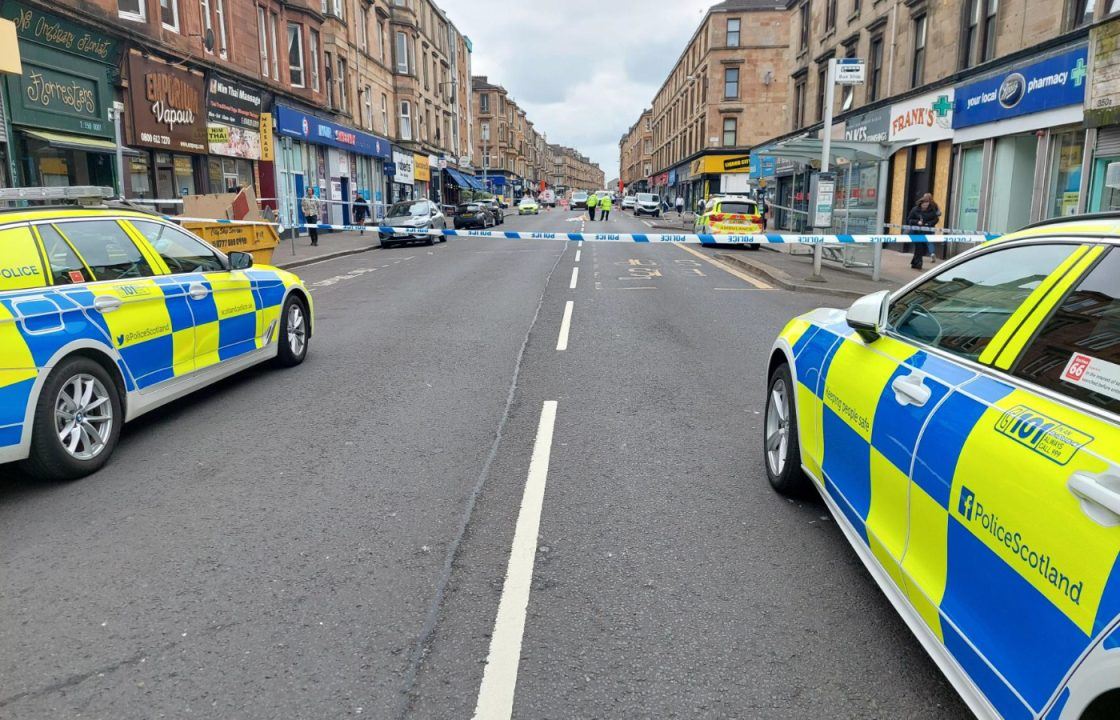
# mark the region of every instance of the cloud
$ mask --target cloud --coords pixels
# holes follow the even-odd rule
[[[436,0],[462,34],[469,36],[473,42],[472,72],[506,88],[549,141],[574,147],[600,164],[608,179],[618,176],[618,140],[650,103],[714,0],[614,0],[570,0],[563,2],[540,0],[512,3],[489,0]]]

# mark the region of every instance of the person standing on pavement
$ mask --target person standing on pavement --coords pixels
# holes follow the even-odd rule
[[[679,217],[683,215],[684,204],[685,206],[684,200],[682,196],[678,194],[675,199],[674,205]]]
[[[914,226],[908,229],[910,235],[928,235],[933,233],[933,229],[941,217],[941,211],[933,200],[930,193],[925,193],[919,198],[917,203],[911,210],[907,219],[907,225]],[[922,241],[914,243],[913,256],[910,266],[915,269],[922,269],[924,257],[929,254],[929,242]]]
[[[306,191],[306,195],[302,200],[301,205],[301,209],[307,223],[311,246],[318,246],[318,228],[315,226],[318,224],[319,206],[318,200],[314,195],[313,188],[308,187]]]
[[[613,206],[612,200],[609,194],[605,194],[600,200],[599,206],[600,210],[600,220],[605,221],[609,219],[610,212]]]
[[[598,195],[592,193],[588,195],[587,201],[587,205],[590,221],[595,221],[596,208],[599,201]]]
[[[366,220],[369,216],[369,205],[360,192],[355,191],[353,205],[353,215],[355,224],[361,226],[360,233],[364,233],[364,225]]]

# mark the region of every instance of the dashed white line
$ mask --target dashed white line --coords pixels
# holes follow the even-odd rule
[[[574,290],[577,286],[577,282],[579,269],[578,267],[573,267],[571,280],[569,288]]]
[[[579,240],[577,246],[577,247],[582,248],[584,240]]]
[[[574,301],[566,301],[556,349],[558,351],[566,351],[567,349],[572,315],[574,307]]]
[[[527,610],[537,549],[537,542],[558,402],[544,401],[516,526],[504,584],[496,617],[486,664],[473,717],[477,720],[507,720],[511,718]]]
[[[580,262],[581,258],[581,253],[582,251],[577,249],[577,251],[575,255],[575,262]]]

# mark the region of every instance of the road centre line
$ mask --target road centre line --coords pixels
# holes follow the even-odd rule
[[[729,267],[724,264],[713,259],[701,252],[685,246],[682,244],[674,244],[679,248],[716,267],[750,284],[759,289],[773,289],[772,286],[765,283],[745,273],[741,272]]]
[[[575,262],[580,262],[581,257],[581,253],[582,251],[577,249],[575,256]]]
[[[573,267],[571,279],[569,289],[576,289],[577,283],[579,268],[577,267]]]
[[[504,583],[500,599],[485,668],[473,717],[477,720],[508,720],[512,714],[520,657],[537,548],[537,542],[558,403],[554,400],[543,401],[541,414],[517,521]]]
[[[568,340],[572,315],[574,307],[574,301],[570,300],[566,302],[561,324],[556,351],[567,351]]]

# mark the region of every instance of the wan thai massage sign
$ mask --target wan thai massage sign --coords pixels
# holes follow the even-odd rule
[[[134,53],[129,58],[131,107],[133,119],[133,144],[193,153],[206,153],[208,141],[205,107],[205,84],[202,76]]]

